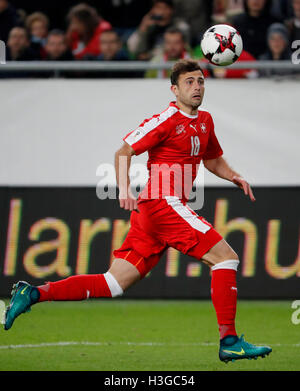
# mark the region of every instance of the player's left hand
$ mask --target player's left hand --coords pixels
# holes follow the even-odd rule
[[[253,194],[251,187],[247,181],[243,178],[239,176],[234,176],[231,181],[244,191],[245,195],[248,195],[253,203],[256,200]]]

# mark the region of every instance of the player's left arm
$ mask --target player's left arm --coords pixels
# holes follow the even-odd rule
[[[226,180],[230,181],[236,185],[244,191],[245,195],[249,196],[252,202],[256,200],[253,194],[250,184],[238,173],[231,168],[223,157],[221,156],[214,159],[203,160],[204,166],[211,172],[217,176]]]

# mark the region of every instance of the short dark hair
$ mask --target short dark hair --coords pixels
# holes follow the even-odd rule
[[[78,19],[85,27],[86,31],[86,38],[91,39],[101,19],[96,9],[96,8],[84,3],[80,3],[72,7],[69,11],[67,15],[67,20],[69,21],[74,17]]]
[[[65,33],[63,30],[58,29],[54,29],[52,30],[48,33],[48,35],[46,41],[48,42],[50,37],[55,36],[59,36],[63,38],[65,42],[66,38]]]
[[[101,33],[101,37],[103,34],[114,34],[117,38],[118,40],[122,40],[121,39],[117,31],[113,29],[107,29],[109,30],[105,30]]]
[[[181,59],[174,64],[170,77],[171,83],[173,85],[178,85],[179,76],[188,72],[191,72],[199,70],[203,73],[203,71],[198,61],[191,59]]]
[[[172,26],[173,27],[170,27],[166,30],[164,34],[180,34],[182,38],[182,39],[186,44],[187,40],[186,37],[183,31],[180,29],[176,27]]]
[[[169,7],[174,8],[174,5],[173,0],[153,0],[152,4],[153,3],[154,6],[157,3],[164,3],[169,6]]]
[[[41,12],[35,12],[26,17],[25,26],[28,30],[30,30],[32,25],[35,21],[42,21],[48,29],[49,25],[49,19],[47,15]]]
[[[30,40],[30,34],[29,32],[25,27],[21,26],[14,26],[9,32],[9,37],[11,33],[14,29],[19,29],[23,30],[24,34],[25,33],[27,40]]]
[[[65,38],[65,32],[62,30],[58,29],[54,29],[52,30],[48,33],[48,37],[53,35],[58,36],[58,35],[60,36],[64,36]]]

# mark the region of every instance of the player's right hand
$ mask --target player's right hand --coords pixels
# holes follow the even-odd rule
[[[137,200],[133,195],[130,189],[127,191],[120,191],[119,196],[120,207],[125,209],[126,210],[131,210],[129,211],[137,210],[138,212]]]

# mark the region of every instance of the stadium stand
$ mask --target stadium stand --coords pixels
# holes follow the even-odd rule
[[[6,60],[22,62],[35,61],[93,61],[93,65],[87,66],[88,71],[67,73],[54,70],[50,72],[40,71],[38,63],[35,70],[24,69],[19,71],[21,65],[8,76],[5,72],[1,72],[1,77],[23,76],[40,77],[59,76],[86,77],[91,74],[90,68],[95,67],[98,62],[106,63],[107,68],[111,66],[109,61],[123,62],[120,69],[104,70],[105,77],[147,77],[151,76],[164,77],[168,74],[168,67],[158,69],[157,65],[173,59],[165,51],[166,32],[175,29],[182,33],[185,48],[173,58],[188,56],[205,61],[199,44],[203,34],[209,26],[218,23],[228,23],[236,27],[243,37],[244,49],[239,61],[253,62],[254,67],[258,60],[273,61],[290,60],[291,55],[297,48],[293,43],[300,39],[300,0],[281,1],[277,0],[246,0],[242,1],[218,0],[207,2],[196,0],[186,2],[182,0],[149,0],[141,2],[137,0],[130,0],[114,2],[107,0],[99,2],[80,3],[70,0],[59,3],[55,1],[38,2],[30,0],[25,3],[17,0],[0,0],[0,40],[6,44]],[[218,78],[245,78],[296,75],[295,71],[288,69],[271,70],[267,68],[255,73],[251,66],[238,71],[210,70],[205,75]],[[281,27],[281,35],[285,43],[280,55],[275,55],[270,46],[275,39],[268,29],[273,23],[281,23],[287,28]],[[124,72],[124,61],[129,62],[134,60],[148,62],[152,65],[150,71],[146,66],[141,73],[141,68]],[[102,49],[102,31],[113,30],[110,34],[105,35],[107,41],[108,37],[115,41],[115,48],[113,42]],[[94,71],[92,77],[103,77],[102,72]]]

